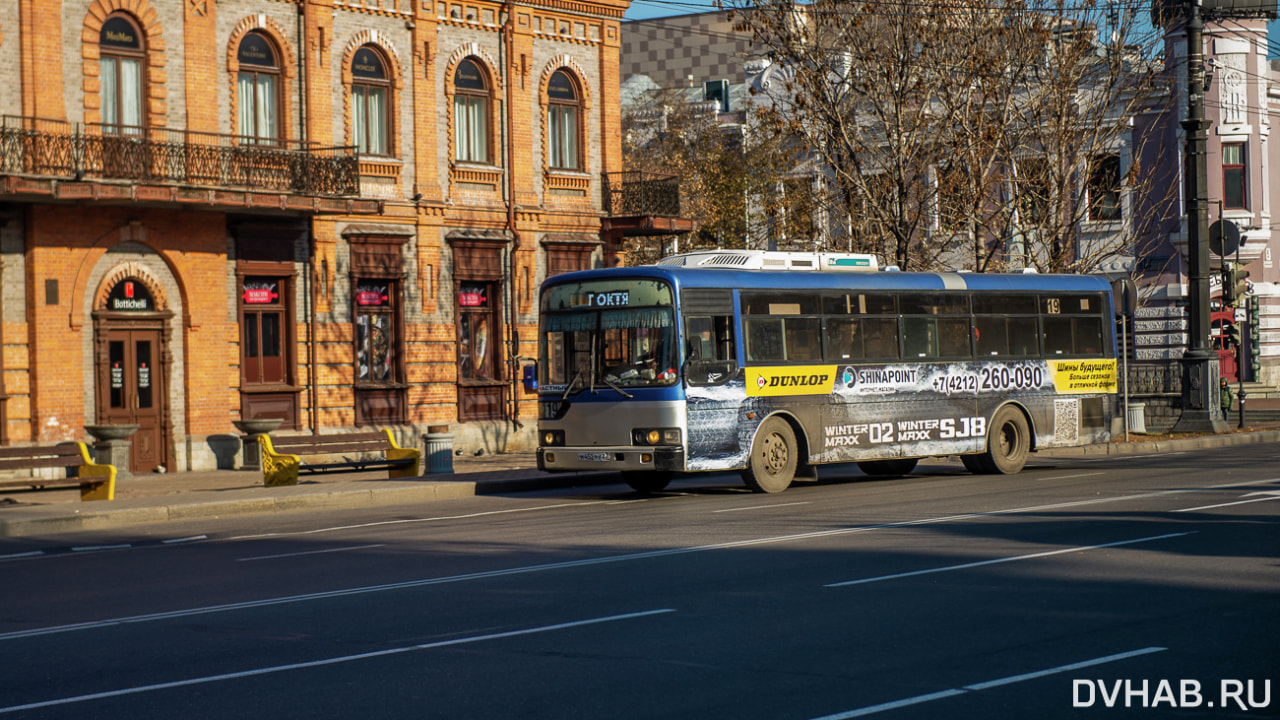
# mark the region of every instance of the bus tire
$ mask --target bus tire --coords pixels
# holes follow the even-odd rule
[[[798,466],[798,447],[794,432],[789,424],[784,419],[775,416],[767,419],[761,424],[754,438],[746,470],[742,473],[744,482],[748,488],[757,493],[778,493],[790,486]]]
[[[1026,418],[1018,408],[1011,406],[1005,406],[996,413],[989,427],[987,452],[981,456],[984,465],[990,473],[1005,474],[1016,474],[1022,470],[1030,450],[1030,433]]]
[[[623,481],[634,490],[638,492],[647,494],[659,492],[666,488],[672,479],[673,473],[658,471],[622,471]]]
[[[859,469],[867,475],[889,477],[906,475],[913,471],[918,462],[918,458],[904,458],[900,459],[893,459],[873,461],[862,461],[857,463]]]

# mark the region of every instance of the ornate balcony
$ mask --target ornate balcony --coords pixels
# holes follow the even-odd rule
[[[679,177],[675,175],[630,171],[626,172],[605,173],[605,228],[619,231],[625,236],[675,235],[690,232],[693,228],[692,220],[680,217]]]
[[[322,148],[293,141],[212,134],[170,129],[82,124],[5,115],[0,125],[0,195],[45,195],[63,199],[201,204],[224,207],[267,207],[307,212],[377,212],[377,201],[359,199],[359,158],[353,147]]]

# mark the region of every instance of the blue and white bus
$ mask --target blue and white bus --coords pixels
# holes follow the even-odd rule
[[[1079,275],[914,273],[878,270],[874,256],[754,251],[713,251],[668,257],[657,265],[584,271],[555,276],[543,283],[540,296],[538,466],[545,471],[616,470],[638,491],[659,491],[678,473],[738,470],[754,492],[780,492],[821,464],[853,462],[872,475],[906,475],[922,457],[958,455],[972,473],[1017,473],[1031,451],[1109,441],[1116,411],[1116,347],[1110,286],[1104,278]]]

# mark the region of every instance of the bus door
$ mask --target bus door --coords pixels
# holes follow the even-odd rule
[[[687,289],[681,295],[684,337],[682,366],[686,385],[686,407],[689,435],[686,447],[687,466],[696,467],[699,459],[721,458],[736,454],[739,450],[738,413],[746,398],[745,391],[737,380],[740,374],[737,359],[737,348],[732,291],[727,289]]]

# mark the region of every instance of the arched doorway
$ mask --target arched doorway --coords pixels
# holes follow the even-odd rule
[[[93,314],[95,332],[94,355],[96,386],[96,423],[117,425],[137,424],[139,429],[131,436],[130,471],[136,473],[151,472],[158,468],[172,469],[173,447],[167,382],[172,361],[169,345],[169,322],[174,314],[166,308],[163,294],[158,285],[141,267],[125,267],[108,275],[96,297]]]

